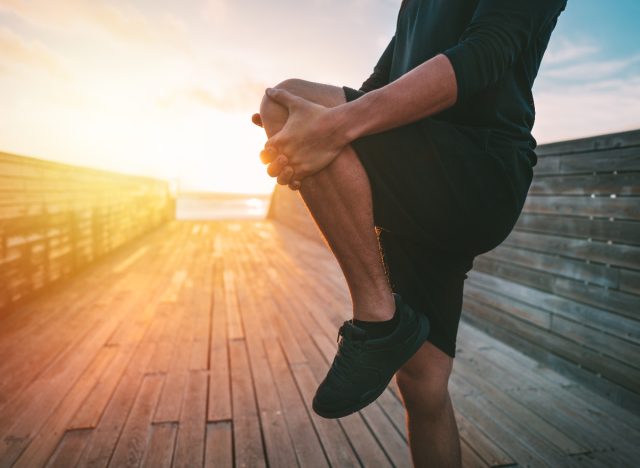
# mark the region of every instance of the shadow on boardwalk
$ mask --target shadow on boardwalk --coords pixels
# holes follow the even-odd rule
[[[368,466],[410,466],[403,407],[394,382],[374,404],[342,420],[322,420],[310,410],[310,401],[335,352],[337,327],[350,316],[350,297],[336,261],[324,247],[273,221],[171,222],[94,266],[62,286],[0,317],[0,466],[200,466]],[[640,419],[463,322],[460,327],[457,352],[450,387],[460,429],[465,466],[545,465],[558,466],[633,466],[639,457]]]

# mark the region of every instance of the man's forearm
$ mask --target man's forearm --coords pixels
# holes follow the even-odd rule
[[[455,104],[457,97],[457,87],[455,73],[447,57],[440,54],[420,65],[393,82],[381,88],[369,92],[357,99],[332,109],[344,139],[349,142],[363,136],[398,127],[435,114]]]

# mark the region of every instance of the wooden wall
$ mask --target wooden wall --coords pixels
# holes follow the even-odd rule
[[[640,410],[640,130],[539,146],[536,151],[540,159],[534,170],[535,175],[524,210],[513,232],[501,246],[477,258],[465,284],[464,319],[548,365],[566,373],[624,406]],[[318,230],[298,195],[285,187],[276,186],[269,216],[318,239]]]
[[[166,182],[148,178],[131,176],[55,163],[0,152],[0,310],[58,280],[67,277],[89,263],[173,217],[175,204],[170,196]]]
[[[540,161],[534,168],[534,179],[522,214],[514,230],[501,246],[477,258],[465,286],[464,317],[476,325],[555,368],[567,371],[579,380],[599,389],[621,405],[640,410],[640,130],[539,146],[537,152]]]

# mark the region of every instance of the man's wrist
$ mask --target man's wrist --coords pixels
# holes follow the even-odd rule
[[[348,102],[344,104],[331,108],[331,117],[336,127],[335,133],[337,140],[346,145],[350,143],[361,136],[363,127],[361,107],[358,102],[363,98],[357,100]]]

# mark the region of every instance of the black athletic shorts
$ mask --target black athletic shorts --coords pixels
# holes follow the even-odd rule
[[[453,124],[432,117],[411,124],[357,139],[351,143],[367,173],[371,184],[375,225],[385,266],[392,288],[415,310],[426,314],[430,320],[431,329],[428,341],[450,356],[455,358],[456,340],[462,306],[463,284],[476,256],[494,248],[505,239],[517,221],[532,177],[531,161],[522,153],[493,151],[490,147],[491,129]],[[347,102],[359,98],[364,92],[343,86]]]

